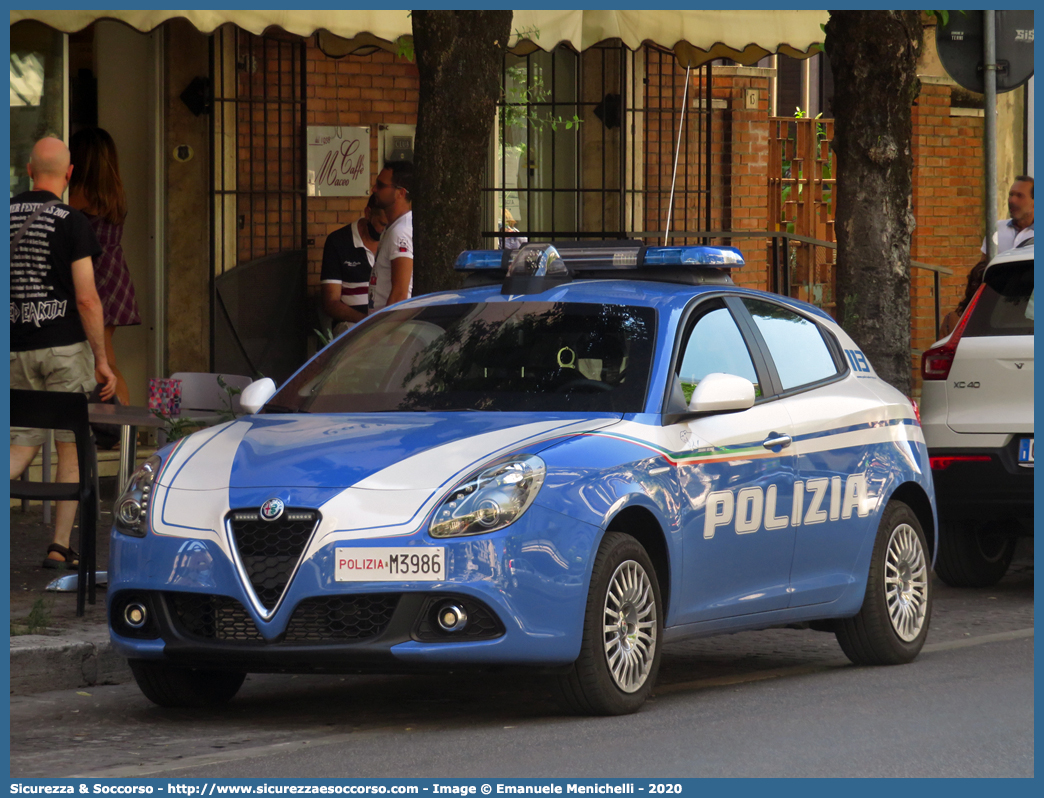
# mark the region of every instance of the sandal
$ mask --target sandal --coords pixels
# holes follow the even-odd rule
[[[62,555],[63,560],[58,560],[47,557],[43,560],[42,567],[46,569],[71,570],[77,569],[79,565],[79,554],[72,549],[65,547],[55,543],[48,545],[47,554],[54,552]]]

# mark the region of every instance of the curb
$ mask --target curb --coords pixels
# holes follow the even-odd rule
[[[113,649],[107,629],[82,633],[76,639],[38,635],[25,635],[11,638],[10,675],[10,695],[26,695],[57,690],[65,690],[104,684],[122,684],[133,679],[126,660]]]

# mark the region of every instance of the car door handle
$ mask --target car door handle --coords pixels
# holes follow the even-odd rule
[[[792,437],[785,435],[777,435],[773,432],[773,436],[766,439],[763,443],[764,448],[769,449],[777,447],[786,448],[792,443]]]

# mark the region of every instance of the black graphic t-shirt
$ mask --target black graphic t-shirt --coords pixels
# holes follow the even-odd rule
[[[51,207],[35,220],[12,255],[10,267],[11,351],[24,351],[71,345],[86,340],[78,311],[71,267],[72,263],[86,257],[95,257],[102,251],[86,216],[62,202]],[[59,198],[47,191],[28,191],[11,199],[11,240],[26,220],[41,204]]]

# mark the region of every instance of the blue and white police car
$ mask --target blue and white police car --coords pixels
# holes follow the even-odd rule
[[[732,247],[644,247],[639,241],[601,245],[528,245],[516,253],[466,252],[458,259],[467,287],[410,299],[375,314],[325,348],[279,388],[263,379],[243,391],[245,416],[166,446],[140,468],[114,508],[108,599],[112,638],[149,700],[172,707],[229,701],[250,672],[315,673],[509,667],[546,670],[566,706],[583,713],[618,714],[637,711],[654,686],[664,643],[688,637],[797,624],[834,632],[848,658],[863,664],[908,663],[924,646],[933,602],[929,574],[936,543],[936,508],[926,446],[912,403],[880,379],[858,347],[826,314],[809,304],[736,286],[728,275],[743,259]]]

